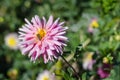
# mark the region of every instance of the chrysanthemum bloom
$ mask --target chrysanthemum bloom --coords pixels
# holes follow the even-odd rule
[[[18,35],[15,33],[9,33],[11,34],[7,34],[5,37],[5,43],[10,49],[17,50],[18,48]]]
[[[93,53],[91,52],[89,52],[85,54],[83,60],[83,68],[86,70],[92,70],[93,66],[93,65],[95,62],[96,61],[92,59],[93,55]]]
[[[109,77],[112,66],[111,64],[103,64],[103,65],[99,67],[97,72],[100,77],[101,78],[105,78]]]
[[[46,23],[46,19],[44,17],[41,19],[37,16],[36,16],[32,18],[31,22],[30,22],[26,19],[25,18],[26,24],[19,29],[19,34],[20,46],[22,53],[23,54],[27,54],[28,52],[28,56],[31,57],[31,61],[35,61],[38,58],[43,57],[45,63],[49,61],[49,60],[53,60],[59,56],[59,54],[62,54],[63,52],[63,47],[66,46],[66,42],[68,39],[68,38],[64,36],[66,32],[67,28],[68,27],[63,27],[64,22],[59,23],[59,18],[55,21],[53,21],[53,16],[50,16],[47,22]]]
[[[55,75],[46,70],[42,73],[40,73],[36,79],[37,80],[56,80],[55,77]]]

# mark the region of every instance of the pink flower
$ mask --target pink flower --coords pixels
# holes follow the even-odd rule
[[[52,60],[52,61],[57,58],[58,58],[59,54],[62,54],[63,52],[63,47],[66,46],[66,42],[68,41],[68,38],[64,36],[66,32],[67,28],[68,29],[67,27],[63,27],[64,22],[59,23],[59,18],[55,21],[53,21],[53,16],[50,16],[47,22],[46,23],[46,19],[43,17],[41,20],[36,14],[36,16],[32,18],[31,22],[30,22],[26,19],[25,18],[26,24],[19,29],[19,39],[20,43],[19,43],[21,50],[24,55],[28,53],[28,56],[32,59],[30,60],[35,62],[37,58],[43,57],[45,63],[46,63],[50,60]]]
[[[101,78],[105,78],[109,77],[112,65],[111,67],[111,64],[103,64],[102,66],[98,68],[98,72],[97,72],[100,77]]]

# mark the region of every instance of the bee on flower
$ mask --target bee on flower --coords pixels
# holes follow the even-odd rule
[[[36,16],[32,18],[31,22],[26,19],[25,18],[26,24],[22,26],[23,27],[19,29],[19,45],[23,55],[28,54],[28,56],[32,59],[30,60],[35,62],[36,60],[37,59],[41,57],[44,59],[44,63],[47,63],[49,61],[53,61],[53,60],[58,58],[59,55],[62,55],[64,46],[67,46],[66,43],[68,40],[68,39],[65,35],[67,29],[68,29],[67,27],[63,27],[64,22],[59,22],[59,17],[57,20],[53,21],[53,16],[50,16],[47,22],[46,19],[43,17],[41,20],[36,14]]]
[[[50,72],[46,70],[44,72],[40,73],[36,79],[37,80],[56,80],[55,77],[55,75]]]
[[[18,48],[18,37],[17,33],[10,33],[6,35],[5,37],[5,41],[6,47],[7,45],[10,49],[17,50]]]

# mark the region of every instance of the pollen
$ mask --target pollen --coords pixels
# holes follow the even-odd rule
[[[46,35],[46,31],[43,29],[39,29],[36,35],[39,40],[40,40]]]

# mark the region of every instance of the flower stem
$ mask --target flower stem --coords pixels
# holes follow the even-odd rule
[[[77,75],[78,80],[83,80],[81,79],[80,78],[76,71],[72,66],[70,63],[69,65],[69,63],[62,55],[58,53],[60,56],[67,64],[75,73],[76,77]]]

